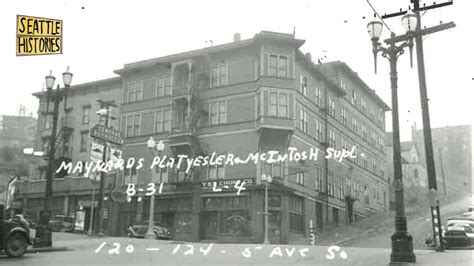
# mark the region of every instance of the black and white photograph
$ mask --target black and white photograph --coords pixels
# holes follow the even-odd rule
[[[133,265],[449,265],[469,266],[474,264],[474,213],[472,139],[474,84],[474,1],[380,0],[195,0],[158,1],[146,0],[6,0],[0,9],[0,196],[0,266]]]

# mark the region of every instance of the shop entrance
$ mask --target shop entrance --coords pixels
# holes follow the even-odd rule
[[[218,218],[218,212],[216,211],[208,211],[202,213],[202,220],[201,227],[202,239],[205,240],[211,240],[216,239],[217,234]]]

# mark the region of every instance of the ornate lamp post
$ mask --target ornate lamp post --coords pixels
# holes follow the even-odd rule
[[[401,156],[399,124],[398,103],[397,80],[397,60],[400,55],[404,53],[404,48],[409,47],[411,56],[413,42],[411,38],[397,47],[393,41],[388,47],[383,47],[379,41],[382,32],[383,24],[379,21],[374,21],[367,24],[369,35],[372,41],[374,58],[375,72],[377,66],[376,61],[378,52],[382,52],[382,56],[388,59],[390,64],[391,95],[392,101],[392,116],[393,138],[393,152],[394,174],[394,180],[393,184],[395,193],[395,232],[391,237],[392,244],[391,263],[406,262],[416,262],[416,257],[413,251],[413,242],[412,237],[407,230],[407,221],[404,208]],[[402,23],[408,33],[415,30],[417,21],[416,17],[413,13],[409,12],[402,19]],[[395,33],[391,32],[391,38],[395,38]]]
[[[270,214],[268,210],[268,183],[269,185],[272,181],[272,177],[273,176],[269,175],[262,174],[262,175],[261,179],[264,185],[265,189],[265,199],[264,214],[263,212],[264,218],[264,239],[263,244],[270,244],[268,237],[268,215]]]
[[[47,104],[45,115],[49,115],[49,102],[53,100],[53,111],[52,113],[53,117],[52,130],[51,132],[49,150],[47,156],[48,164],[46,174],[46,182],[44,206],[44,210],[40,212],[40,225],[36,232],[37,232],[36,238],[40,240],[35,243],[35,247],[48,247],[52,246],[51,234],[51,230],[47,228],[48,223],[50,219],[50,208],[53,192],[53,178],[55,163],[55,158],[56,146],[55,148],[57,126],[59,113],[59,104],[64,98],[66,107],[67,99],[67,92],[72,80],[73,74],[70,72],[68,67],[66,71],[62,74],[63,78],[64,88],[61,89],[58,83],[55,91],[53,89],[56,78],[52,75],[52,71],[45,77],[45,81],[47,90],[46,92]]]
[[[155,193],[152,193],[151,197],[150,198],[150,206],[149,213],[148,228],[145,237],[147,239],[155,239],[156,237],[153,230],[154,222],[154,213],[155,197]],[[161,156],[161,154],[164,149],[164,145],[162,141],[160,140],[158,144],[155,145],[155,142],[152,136],[147,142],[147,146],[150,150],[153,156],[155,156],[155,151],[158,151],[158,156]],[[162,181],[162,172],[160,167],[159,172],[159,179],[161,183]],[[153,174],[153,169],[151,169],[151,177]],[[153,157],[152,160],[153,162]]]

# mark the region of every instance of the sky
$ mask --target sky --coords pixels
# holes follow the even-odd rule
[[[323,0],[223,1],[202,0],[198,1],[103,1],[77,0],[55,1],[16,0],[4,2],[0,11],[0,65],[2,89],[0,93],[0,115],[16,115],[20,104],[24,105],[36,116],[38,101],[31,93],[41,91],[45,77],[51,70],[61,84],[61,74],[68,66],[74,75],[72,85],[116,76],[112,71],[122,68],[124,64],[191,50],[208,47],[211,39],[214,45],[231,42],[235,33],[240,33],[243,39],[251,38],[262,30],[293,33],[294,28],[296,38],[307,40],[300,50],[312,54],[313,59],[323,58],[323,62],[339,60],[345,62],[390,106],[390,85],[388,61],[379,54],[378,61],[378,73],[374,74],[372,47],[366,28],[367,23],[373,19],[373,11],[366,0]],[[472,31],[474,24],[472,13],[474,1],[455,1],[453,5],[426,12],[422,18],[422,25],[428,27],[438,25],[440,21],[457,23],[455,28],[429,35],[424,40],[425,65],[432,127],[438,127],[473,124],[472,108],[474,77],[472,65],[474,58]],[[25,15],[50,18],[63,20],[63,54],[17,57],[15,53],[16,15]],[[410,126],[415,122],[418,128],[422,128],[416,57],[412,69],[409,64],[408,50],[398,61],[401,140],[410,140]],[[371,4],[381,15],[408,9],[410,0],[387,1],[383,0],[370,0]],[[405,34],[399,17],[384,20],[386,24],[398,35]],[[391,131],[391,115],[387,112],[387,130]],[[388,38],[390,30],[384,28],[382,39]],[[421,1],[428,5],[433,2]]]

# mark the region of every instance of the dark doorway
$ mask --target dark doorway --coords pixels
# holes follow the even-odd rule
[[[316,206],[316,225],[317,229],[322,230],[323,228],[323,207],[322,203],[318,203],[317,201]]]
[[[333,208],[333,221],[335,225],[338,225],[339,223],[339,210],[337,208]]]
[[[203,212],[202,215],[202,224],[201,228],[202,238],[204,240],[216,239],[217,233],[218,218],[218,214],[217,210],[212,212]]]

